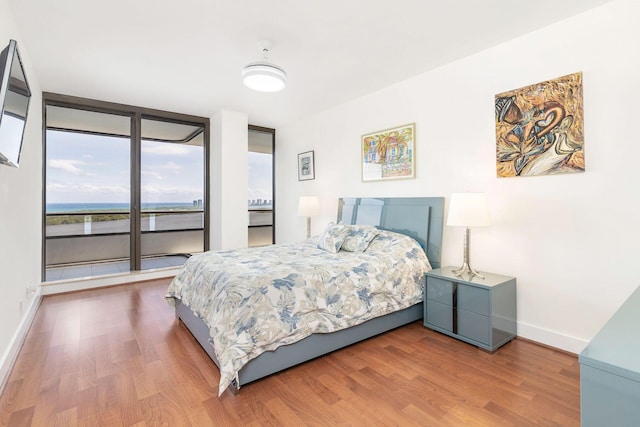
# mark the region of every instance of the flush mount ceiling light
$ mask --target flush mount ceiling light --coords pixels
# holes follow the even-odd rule
[[[263,60],[249,64],[242,69],[243,84],[253,90],[264,92],[275,92],[283,90],[286,85],[287,74],[283,69],[267,61],[268,53],[272,46],[272,43],[266,40],[263,40],[258,43],[258,49],[263,55]]]

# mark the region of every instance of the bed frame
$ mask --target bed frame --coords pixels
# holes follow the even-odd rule
[[[428,197],[426,198],[344,198],[339,200],[338,221],[350,224],[372,224],[381,229],[409,235],[419,242],[425,251],[433,268],[440,268],[443,223],[444,197]],[[331,333],[314,334],[296,343],[279,347],[274,351],[268,351],[247,363],[239,372],[239,383],[233,382],[230,388],[236,394],[240,386],[368,338],[423,318],[423,304],[419,303],[406,309],[369,320],[359,325]],[[176,316],[182,321],[216,365],[219,366],[213,347],[210,343],[209,327],[187,307],[176,301]]]

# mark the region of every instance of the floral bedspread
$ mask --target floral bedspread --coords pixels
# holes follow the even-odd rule
[[[373,241],[364,253],[345,252],[331,253],[317,248],[314,239],[299,243],[235,250],[206,252],[191,257],[169,286],[166,297],[172,307],[175,299],[180,300],[205,322],[210,329],[211,341],[220,366],[219,396],[226,389],[245,364],[262,353],[300,340],[312,334],[337,331],[415,304],[422,300],[423,276],[431,267],[423,250],[415,240],[401,234],[382,232]]]

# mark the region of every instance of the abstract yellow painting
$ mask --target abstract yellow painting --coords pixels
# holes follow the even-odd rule
[[[529,176],[585,172],[584,148],[582,72],[573,74],[495,95],[496,150],[497,177]]]

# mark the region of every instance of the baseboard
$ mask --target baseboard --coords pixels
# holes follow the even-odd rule
[[[179,272],[181,267],[167,268],[141,271],[95,277],[46,282],[41,284],[42,295],[49,295],[97,288],[120,285],[134,282],[174,277]]]
[[[518,329],[517,333],[520,337],[552,347],[560,349],[573,354],[579,354],[587,345],[589,341],[567,335],[522,322],[518,322]]]
[[[34,319],[41,301],[41,290],[39,287],[35,292],[33,298],[26,314],[23,318],[7,349],[0,362],[0,393],[4,392],[5,387],[18,355],[27,336],[29,330]]]

